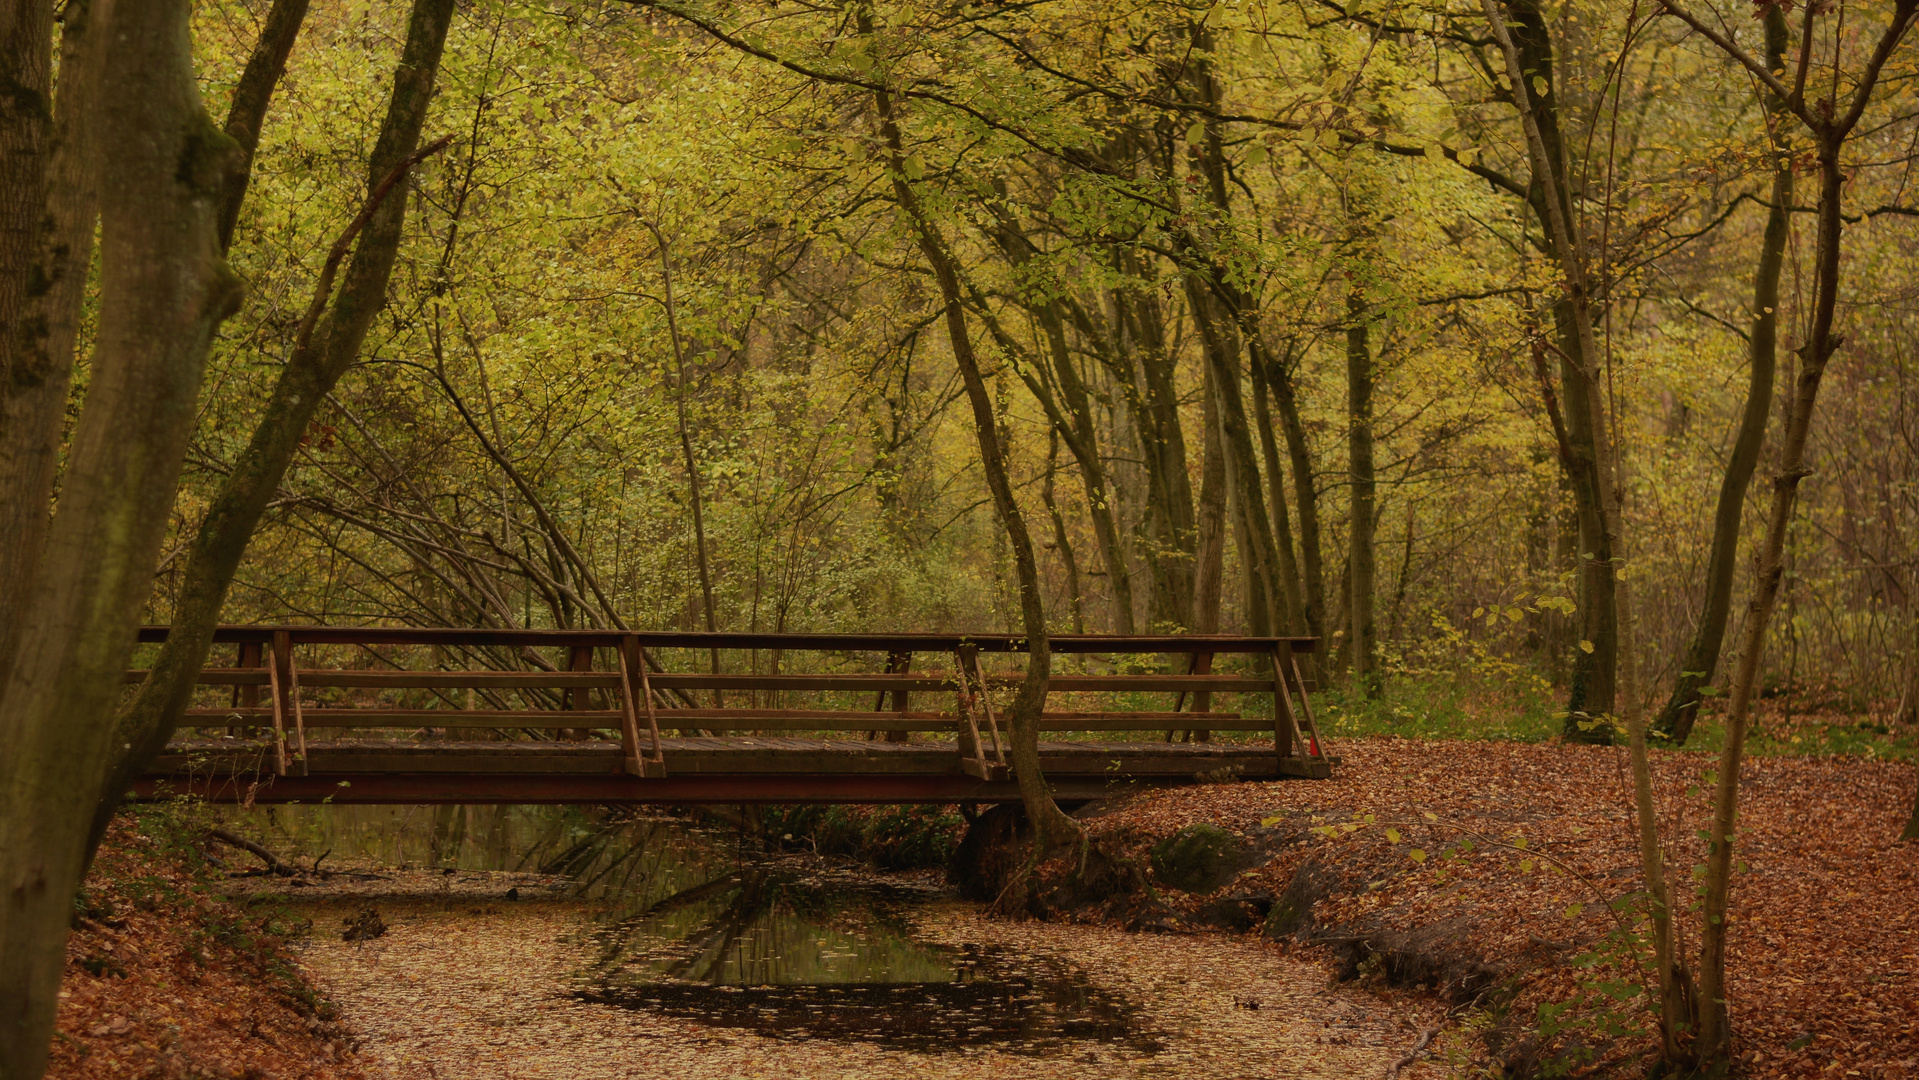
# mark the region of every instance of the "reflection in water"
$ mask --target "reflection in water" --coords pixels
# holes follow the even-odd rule
[[[938,890],[874,881],[869,875],[826,868],[814,859],[769,853],[736,832],[699,828],[682,819],[555,807],[414,807],[304,806],[255,811],[284,841],[310,857],[324,851],[396,865],[545,872],[570,878],[573,894],[605,904],[606,914],[592,936],[592,960],[578,976],[575,993],[580,999],[760,1032],[773,1037],[862,1040],[907,1050],[939,1051],[986,1044],[1019,1053],[1046,1054],[1086,1041],[1149,1055],[1161,1048],[1133,1002],[1091,984],[1079,970],[1057,957],[978,945],[950,947],[915,941],[907,915],[913,906],[940,895]]]
[[[777,1037],[858,1039],[921,1052],[992,1043],[1021,1053],[1048,1053],[1077,1040],[1113,1043],[1148,1054],[1160,1048],[1156,1038],[1141,1030],[1138,1006],[1093,985],[1079,972],[1055,957],[978,946],[940,947],[914,941],[899,911],[920,896],[853,880],[833,880],[800,868],[757,863],[660,897],[604,925],[595,937],[600,952],[577,996],[587,1000],[749,1029]]]

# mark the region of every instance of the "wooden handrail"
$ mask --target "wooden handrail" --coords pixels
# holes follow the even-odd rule
[[[478,647],[617,647],[629,635],[638,639],[642,647],[733,650],[772,649],[841,652],[905,652],[950,653],[962,645],[972,645],[982,652],[1013,653],[1028,651],[1024,636],[1001,634],[837,634],[455,628],[314,626],[308,625],[224,625],[214,630],[214,643],[270,642],[275,632],[288,632],[292,644],[452,645]],[[1131,635],[1061,634],[1047,638],[1054,653],[1094,654],[1211,653],[1266,655],[1281,645],[1299,654],[1317,651],[1318,639],[1307,637],[1263,637],[1228,635]],[[168,626],[145,626],[137,638],[142,643],[159,643],[167,638]]]
[[[563,672],[468,670],[414,671],[298,668],[293,672],[301,686],[337,688],[618,688],[620,676],[615,672]],[[662,689],[915,691],[932,692],[952,691],[958,687],[958,674],[934,673],[876,674],[804,674],[758,675],[677,672],[650,674],[651,686]],[[1269,693],[1275,690],[1275,680],[1260,676],[1142,674],[1138,675],[1053,675],[1048,683],[1050,692],[1125,690],[1149,692],[1214,692]],[[266,685],[271,681],[267,670],[203,668],[198,682],[203,685]],[[987,685],[1002,687],[1017,685],[1023,677],[1019,673],[983,672]],[[146,669],[129,669],[125,677],[130,684],[144,680]]]

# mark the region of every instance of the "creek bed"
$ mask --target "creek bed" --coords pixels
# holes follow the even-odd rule
[[[362,1037],[364,1058],[397,1079],[811,1077],[1382,1077],[1418,1038],[1422,1019],[1352,987],[1330,985],[1324,968],[1284,956],[1265,942],[1208,935],[1141,935],[1094,927],[993,919],[945,892],[937,873],[880,874],[814,857],[762,852],[730,835],[668,818],[630,824],[562,876],[443,866],[397,869],[342,863],[364,871],[293,888],[290,906],[313,921],[302,961]],[[371,905],[387,930],[371,940],[344,941],[340,928]]]

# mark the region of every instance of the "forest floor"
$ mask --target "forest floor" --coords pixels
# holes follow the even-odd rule
[[[1339,740],[1343,764],[1332,783],[1243,783],[1153,792],[1105,808],[1087,822],[1092,834],[1148,863],[1152,846],[1191,824],[1211,823],[1239,835],[1253,867],[1205,897],[1164,890],[1158,915],[1129,912],[1182,930],[1207,925],[1262,931],[1366,981],[1437,994],[1456,1011],[1431,1053],[1451,1064],[1551,1062],[1574,1073],[1642,1075],[1650,1046],[1637,966],[1641,949],[1630,912],[1641,882],[1624,750],[1563,745],[1372,738]],[[1895,842],[1914,802],[1914,771],[1903,763],[1761,756],[1745,768],[1729,959],[1731,1015],[1741,1075],[1919,1077],[1919,844]],[[1685,897],[1701,857],[1713,759],[1698,752],[1654,753],[1658,797],[1676,892]]]
[[[1622,750],[1556,745],[1369,737],[1338,740],[1343,765],[1332,782],[1235,783],[1153,792],[1093,809],[1088,828],[1149,864],[1151,847],[1189,825],[1209,822],[1237,835],[1248,869],[1203,897],[1166,888],[1129,918],[1157,932],[985,919],[974,906],[941,901],[914,918],[920,934],[1070,958],[1096,981],[1148,1004],[1160,1051],[1131,1057],[1123,1046],[1067,1060],[980,1049],[909,1055],[870,1044],[794,1040],[579,1001],[562,975],[579,960],[588,909],[547,899],[539,881],[497,875],[365,874],[277,883],[220,881],[190,844],[185,823],[151,812],[117,822],[78,906],[49,1077],[353,1079],[469,1076],[762,1075],[1140,1076],[1382,1076],[1431,1030],[1438,1034],[1400,1077],[1481,1074],[1488,1063],[1550,1063],[1578,1075],[1641,1075],[1649,1043],[1634,992],[1636,944],[1612,914],[1638,887]],[[1732,1012],[1742,1076],[1919,1077],[1919,845],[1893,843],[1915,797],[1909,765],[1852,759],[1767,757],[1748,762],[1731,950]],[[1697,861],[1709,758],[1699,753],[1657,753],[1658,793],[1678,879]],[[388,933],[370,942],[342,942],[340,926],[370,896],[386,915]],[[221,895],[251,888],[306,896],[294,905]],[[527,900],[499,901],[513,887]]]
[[[316,992],[286,943],[303,929],[278,909],[239,905],[219,893],[221,882],[194,845],[200,834],[189,815],[149,810],[123,814],[112,824],[76,903],[48,1073],[49,1080],[369,1080],[333,1007]]]

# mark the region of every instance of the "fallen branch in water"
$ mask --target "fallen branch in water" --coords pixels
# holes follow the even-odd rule
[[[223,829],[215,828],[209,830],[209,837],[231,846],[254,854],[265,862],[269,871],[280,876],[290,877],[296,874],[296,869],[282,861],[270,850],[256,843]]]

